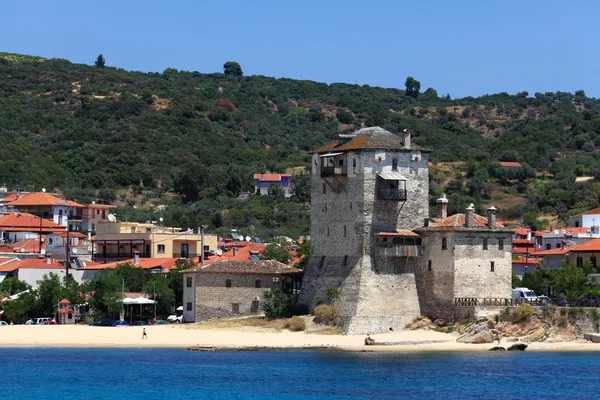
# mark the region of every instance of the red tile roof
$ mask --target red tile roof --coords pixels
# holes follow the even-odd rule
[[[522,165],[520,163],[516,162],[500,162],[500,165],[503,167],[522,167]]]
[[[408,230],[397,230],[393,232],[381,232],[376,234],[375,236],[402,237],[419,237],[421,236],[412,231]]]
[[[539,256],[558,255],[562,255],[568,252],[569,247],[564,247],[566,248],[557,248],[548,250],[538,251],[534,253],[529,253],[535,256]]]
[[[15,207],[24,206],[68,206],[67,201],[58,198],[48,193],[39,192],[37,193],[33,193],[20,195],[17,199],[7,204]]]
[[[291,176],[288,174],[254,174],[254,179],[257,180],[265,182],[280,182],[284,176],[289,178]]]
[[[66,202],[69,207],[84,208],[84,205],[82,205],[78,203],[71,200],[66,200]]]
[[[541,263],[542,259],[533,257],[525,258],[527,257],[519,257],[517,258],[512,260],[512,264],[537,264]]]
[[[213,262],[219,260],[248,260],[251,255],[251,252],[259,256],[265,249],[266,245],[262,244],[258,244],[245,242],[240,242],[244,245],[241,247],[237,247],[237,255],[233,255],[233,249],[223,251],[222,255],[216,255],[205,259],[205,265]]]
[[[268,275],[291,274],[299,274],[303,272],[298,269],[274,260],[261,260],[257,261],[245,260],[216,260],[210,264],[190,270],[185,272],[213,273],[216,274],[264,274]]]
[[[8,258],[4,258],[0,259],[0,272],[11,272],[17,269],[21,262],[21,260],[17,258],[7,259]]]
[[[465,214],[457,214],[443,219],[439,219],[429,225],[430,228],[434,228],[451,227],[456,228],[465,226]],[[473,227],[487,227],[488,219],[477,214],[473,214]],[[500,224],[497,224],[497,228],[504,228],[504,226]]]
[[[0,203],[8,203],[13,201],[17,199],[18,198],[17,194],[13,193],[12,193],[3,198],[0,198]]]
[[[44,259],[26,259],[21,261],[20,266],[19,264],[18,269],[61,269],[65,267],[56,261],[49,263]]]
[[[570,251],[577,252],[596,252],[600,251],[600,238],[596,239],[590,240],[584,243],[574,245],[566,248],[570,253]]]
[[[5,245],[0,247],[0,251],[5,251],[19,253],[30,253],[34,252],[36,253],[40,251],[39,241],[36,239],[28,239]],[[42,248],[46,248],[45,242],[42,242]]]
[[[513,245],[534,245],[534,242],[526,239],[513,239],[512,241]]]
[[[11,212],[0,215],[0,229],[8,232],[23,231],[40,232],[40,218],[28,213],[17,213]],[[51,233],[65,231],[65,227],[43,218],[41,222],[42,226],[42,233]]]
[[[513,231],[517,235],[526,237],[529,232],[531,232],[530,228],[520,227],[518,228],[514,228]]]
[[[570,218],[579,217],[585,215],[595,215],[600,214],[600,207],[575,215],[570,217]]]
[[[116,205],[106,204],[84,204],[83,206],[86,208],[95,208],[104,209],[113,208],[117,208],[117,206]]]
[[[512,249],[512,253],[515,254],[524,254],[529,253],[527,254],[532,254],[535,252],[535,248],[529,247],[515,247]]]

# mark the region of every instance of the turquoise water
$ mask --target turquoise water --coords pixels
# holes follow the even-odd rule
[[[596,353],[404,353],[389,354],[305,351],[197,353],[176,349],[104,349],[0,348],[0,399],[275,399],[514,399],[525,400],[558,399],[600,399],[600,354]]]

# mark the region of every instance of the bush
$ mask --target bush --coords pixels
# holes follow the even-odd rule
[[[563,328],[568,326],[568,320],[567,316],[563,315],[560,315],[556,320],[556,325]]]
[[[286,294],[279,290],[274,290],[270,291],[264,291],[264,302],[262,306],[265,313],[265,316],[269,319],[282,318],[286,318],[291,316],[292,312],[292,306],[290,298]]]
[[[516,308],[513,315],[514,321],[514,322],[518,323],[526,321],[530,319],[535,313],[533,308],[530,304],[524,303],[516,307]]]
[[[339,313],[338,307],[322,304],[314,308],[313,312],[315,317],[314,318],[314,323],[321,324],[334,325]]]
[[[306,324],[303,318],[302,318],[298,316],[293,316],[285,321],[284,326],[285,329],[290,329],[288,330],[296,332],[299,331],[304,331],[306,328]]]

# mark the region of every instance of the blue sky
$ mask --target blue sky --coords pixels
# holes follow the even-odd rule
[[[514,93],[525,90],[530,92],[585,90],[588,96],[600,97],[600,54],[597,50],[597,26],[600,13],[600,2],[584,1],[523,0],[519,1],[353,1],[262,1],[258,0],[238,1],[135,1],[131,0],[73,1],[18,0],[1,2],[0,51],[69,59],[74,62],[92,64],[99,52],[104,55],[109,65],[131,70],[162,72],[166,67],[201,72],[221,72],[224,61],[233,60],[241,64],[245,74],[304,79],[330,83],[341,82],[403,88],[407,75],[420,80],[423,90],[432,86],[441,94],[450,94],[453,98],[503,92]]]

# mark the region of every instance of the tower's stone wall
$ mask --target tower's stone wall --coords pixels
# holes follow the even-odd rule
[[[405,324],[421,313],[415,275],[417,259],[410,257],[376,257],[374,249],[375,234],[382,231],[394,231],[398,229],[414,229],[420,226],[428,213],[428,155],[419,151],[407,149],[394,151],[376,150],[345,151],[344,165],[334,164],[345,168],[346,176],[336,176],[337,183],[342,184],[345,188],[336,194],[321,175],[321,160],[319,154],[313,154],[311,181],[312,186],[311,205],[311,254],[306,269],[299,301],[312,308],[318,298],[327,301],[326,292],[328,288],[337,288],[340,295],[335,304],[340,308],[340,322],[345,332],[354,334],[378,332],[390,329],[403,329]],[[394,171],[406,178],[407,201],[377,200],[377,174]]]

